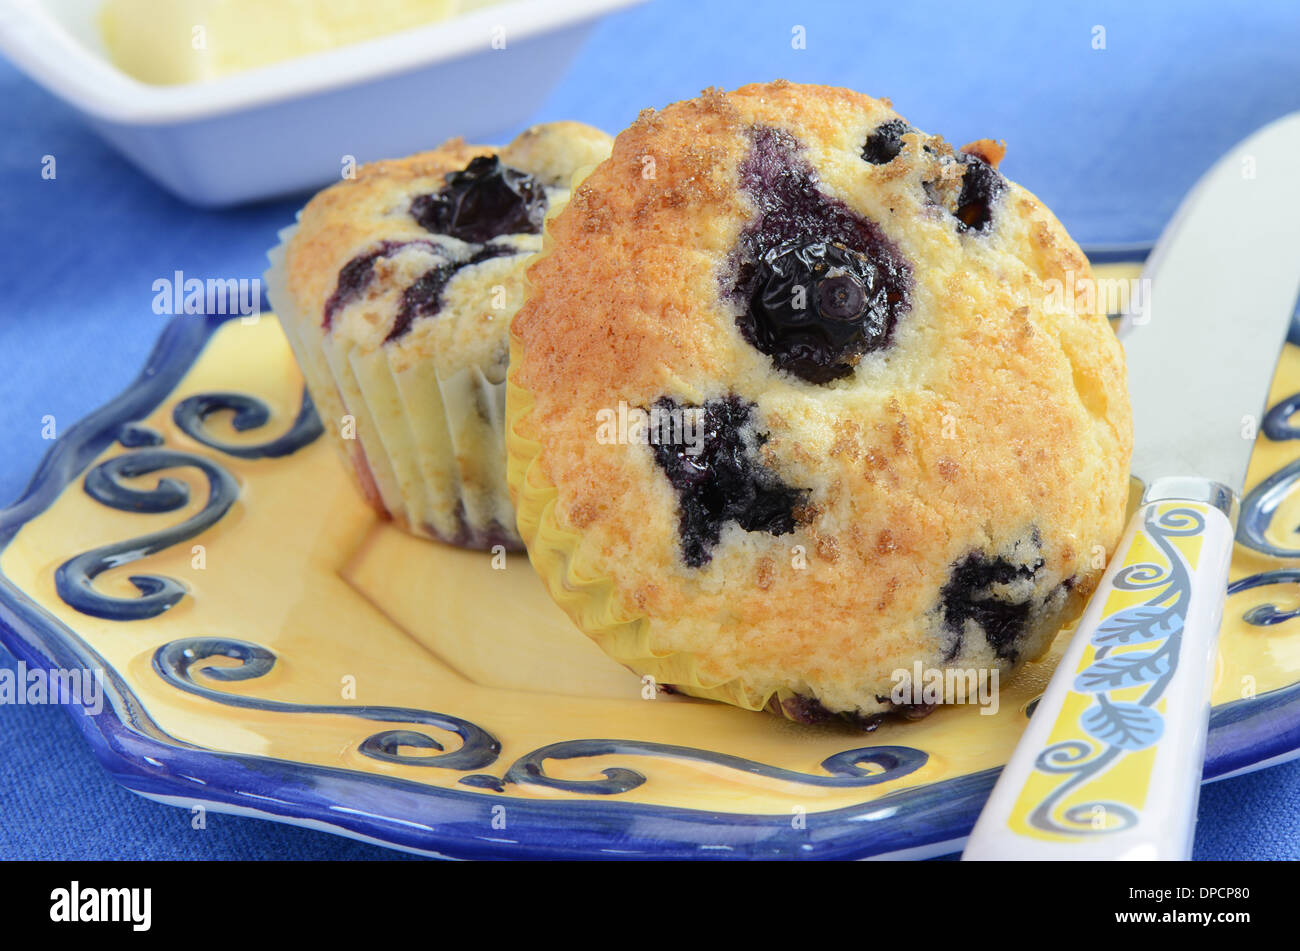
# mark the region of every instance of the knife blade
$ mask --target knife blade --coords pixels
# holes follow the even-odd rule
[[[1267,125],[1221,157],[1185,198],[1151,254],[1120,330],[1126,352],[1134,426],[1133,473],[1143,481],[1144,494],[1055,672],[971,834],[963,859],[1180,858],[1190,857],[1216,652],[1239,498],[1271,380],[1300,292],[1300,113]]]
[[[1253,443],[1253,427],[1243,427],[1243,420],[1258,420],[1300,288],[1300,117],[1298,113],[1270,125],[1229,151],[1188,195],[1148,260],[1142,276],[1150,281],[1148,313],[1130,315],[1120,329],[1128,364],[1134,427],[1133,473],[1147,484],[1162,477],[1201,476],[1241,492]]]

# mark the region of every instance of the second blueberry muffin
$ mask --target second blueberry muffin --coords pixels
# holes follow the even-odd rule
[[[842,89],[777,82],[718,92],[641,115],[548,227],[547,246],[529,272],[532,294],[513,322],[507,429],[510,483],[529,554],[559,605],[615,658],[664,686],[807,722],[837,716],[868,727],[897,705],[890,692],[915,667],[1006,672],[1043,652],[1093,587],[1121,531],[1127,493],[1131,425],[1122,352],[1103,315],[1052,309],[1046,282],[1089,278],[1088,262],[1049,210],[996,169],[1003,149],[986,139],[959,150],[912,127],[885,102]]]
[[[468,547],[521,547],[506,487],[503,424],[508,323],[526,296],[522,273],[529,256],[540,248],[543,218],[567,201],[573,176],[607,157],[612,140],[597,129],[573,121],[534,126],[500,150],[453,140],[428,153],[362,166],[354,176],[321,192],[300,212],[298,224],[282,233],[266,276],[268,295],[291,344],[322,419],[342,451],[361,491],[377,510],[411,532]]]

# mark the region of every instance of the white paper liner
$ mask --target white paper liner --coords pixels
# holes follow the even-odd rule
[[[365,351],[343,336],[326,333],[317,314],[301,315],[288,291],[284,268],[285,248],[297,229],[296,225],[279,232],[280,244],[267,254],[271,265],[265,277],[267,295],[281,322],[323,422],[368,500],[412,533],[468,547],[489,548],[498,544],[521,549],[507,487],[504,435],[505,382],[493,383],[478,366],[440,375],[434,360],[400,361],[394,359],[394,344]]]

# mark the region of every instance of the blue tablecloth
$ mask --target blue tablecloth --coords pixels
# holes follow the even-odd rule
[[[661,105],[712,84],[727,87],[776,76],[844,85],[891,98],[907,118],[958,143],[986,135],[1008,140],[1007,172],[1051,205],[1083,245],[1094,247],[1151,243],[1189,185],[1229,146],[1262,123],[1300,107],[1300,10],[1289,0],[1225,6],[1215,3],[867,3],[862,0],[797,4],[660,0],[603,21],[536,119],[571,117],[617,130],[646,105]],[[264,252],[300,202],[284,201],[227,211],[197,211],[166,195],[87,130],[69,109],[0,60],[0,171],[0,434],[0,502],[16,497],[49,444],[41,438],[46,414],[64,429],[130,383],[162,326],[150,307],[152,280],[173,271],[255,277],[262,271]],[[58,708],[0,707],[0,858],[369,858],[396,854],[330,836],[254,820],[210,815],[204,831],[191,830],[188,813],[140,800],[111,782]],[[1300,858],[1300,762],[1206,787],[1202,795],[1197,858]],[[58,177],[48,182],[39,175],[44,154],[57,156]],[[791,46],[794,26],[804,27],[806,49]],[[1105,27],[1105,49],[1092,48],[1097,26]]]

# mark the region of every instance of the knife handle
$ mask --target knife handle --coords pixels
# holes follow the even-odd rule
[[[1155,482],[1131,521],[1048,686],[1031,711],[1029,723],[971,834],[963,859],[1189,859],[1204,757],[1218,634],[1233,542],[1236,501],[1230,490],[1204,480],[1165,480],[1181,497],[1172,498]]]

